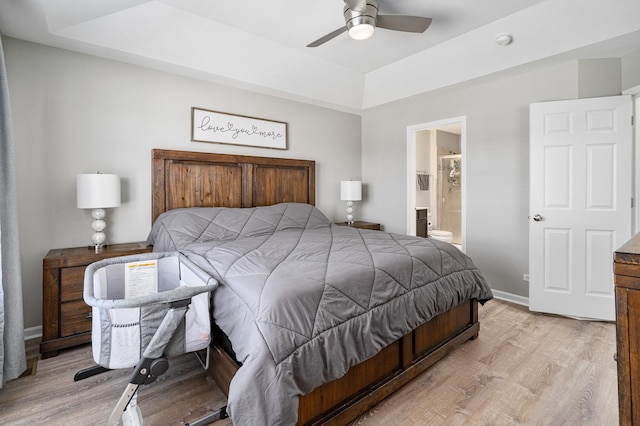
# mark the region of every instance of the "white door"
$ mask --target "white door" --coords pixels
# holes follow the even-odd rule
[[[530,310],[591,319],[614,320],[615,314],[612,253],[632,236],[632,103],[630,95],[598,98],[530,104],[530,153],[529,298]]]

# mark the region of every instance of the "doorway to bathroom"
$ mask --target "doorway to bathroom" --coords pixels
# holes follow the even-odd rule
[[[465,215],[466,194],[465,189],[466,178],[465,173],[466,117],[456,117],[449,119],[409,126],[407,130],[407,234],[412,235],[423,235],[427,232],[431,237],[451,242],[463,250],[466,244],[465,239],[466,220]],[[426,231],[421,227],[426,226]]]

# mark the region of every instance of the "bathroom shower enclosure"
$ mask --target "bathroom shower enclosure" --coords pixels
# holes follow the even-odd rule
[[[452,232],[452,243],[457,244],[462,244],[462,179],[462,156],[459,154],[443,155],[439,156],[438,171],[438,202],[437,217],[438,229]]]
[[[407,235],[416,235],[418,210],[428,208],[432,232],[440,230],[451,231],[452,242],[464,251],[466,247],[466,199],[468,194],[466,182],[467,174],[463,167],[466,163],[466,117],[462,116],[407,126]],[[460,154],[459,166],[455,173],[460,172],[458,179],[458,189],[451,191],[460,193],[459,206],[455,221],[458,225],[454,236],[452,230],[442,226],[438,219],[442,216],[439,211],[442,203],[442,197],[440,173],[440,156]],[[429,174],[430,178],[428,191],[420,189],[417,183],[417,177],[419,173]],[[452,203],[446,203],[445,208],[450,207]],[[445,218],[445,226],[449,219]]]

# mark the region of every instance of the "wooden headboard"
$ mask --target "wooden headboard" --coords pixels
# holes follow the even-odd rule
[[[194,152],[153,149],[152,154],[152,224],[161,213],[175,208],[196,207],[252,207],[270,205],[286,202],[297,202],[315,205],[315,161]]]

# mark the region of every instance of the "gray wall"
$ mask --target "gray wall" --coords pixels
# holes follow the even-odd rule
[[[453,88],[436,95],[418,97],[370,109],[363,114],[363,179],[371,188],[363,214],[366,220],[382,222],[386,231],[406,233],[406,165],[407,127],[466,115],[467,130],[466,157],[467,206],[466,251],[486,276],[493,289],[528,298],[528,284],[523,281],[523,273],[528,272],[529,139],[529,103],[579,98],[581,94],[594,96],[615,95],[634,84],[630,75],[640,75],[640,63],[635,52],[619,60],[573,61],[457,89]]]
[[[406,127],[466,115],[467,133],[465,170],[467,186],[467,217],[466,251],[485,274],[491,286],[498,290],[522,296],[528,296],[528,288],[522,280],[522,274],[528,271],[528,220],[529,104],[535,102],[576,98],[578,91],[578,63],[576,61],[458,90],[450,90],[445,94],[396,103],[367,110],[363,116],[363,179],[371,188],[363,216],[368,220],[382,222],[388,231],[404,233],[406,228]]]
[[[90,211],[76,209],[75,176],[80,173],[117,173],[122,177],[123,202],[121,207],[107,211],[107,240],[112,243],[146,240],[151,224],[151,149],[156,148],[308,159],[316,160],[317,181],[316,204],[331,220],[342,220],[344,206],[340,200],[339,185],[340,180],[359,179],[361,170],[361,120],[359,116],[169,74],[9,38],[3,38],[12,109],[16,160],[25,314],[25,328],[34,327],[42,324],[42,259],[50,249],[90,245]],[[190,110],[191,106],[288,122],[288,150],[279,150],[190,142]]]
[[[430,198],[431,192],[435,190],[435,180],[433,177],[437,173],[429,167],[431,162],[430,153],[430,143],[432,135],[430,129],[416,133],[416,150],[415,163],[417,172],[427,172],[432,176],[430,182],[430,190],[421,190],[416,187],[415,192],[415,207],[430,207]]]
[[[622,91],[633,87],[640,86],[640,49],[635,51],[622,57],[621,61],[622,73]]]
[[[583,59],[579,61],[578,84],[578,98],[589,98],[605,96],[621,93],[621,58],[604,58],[602,59]]]

